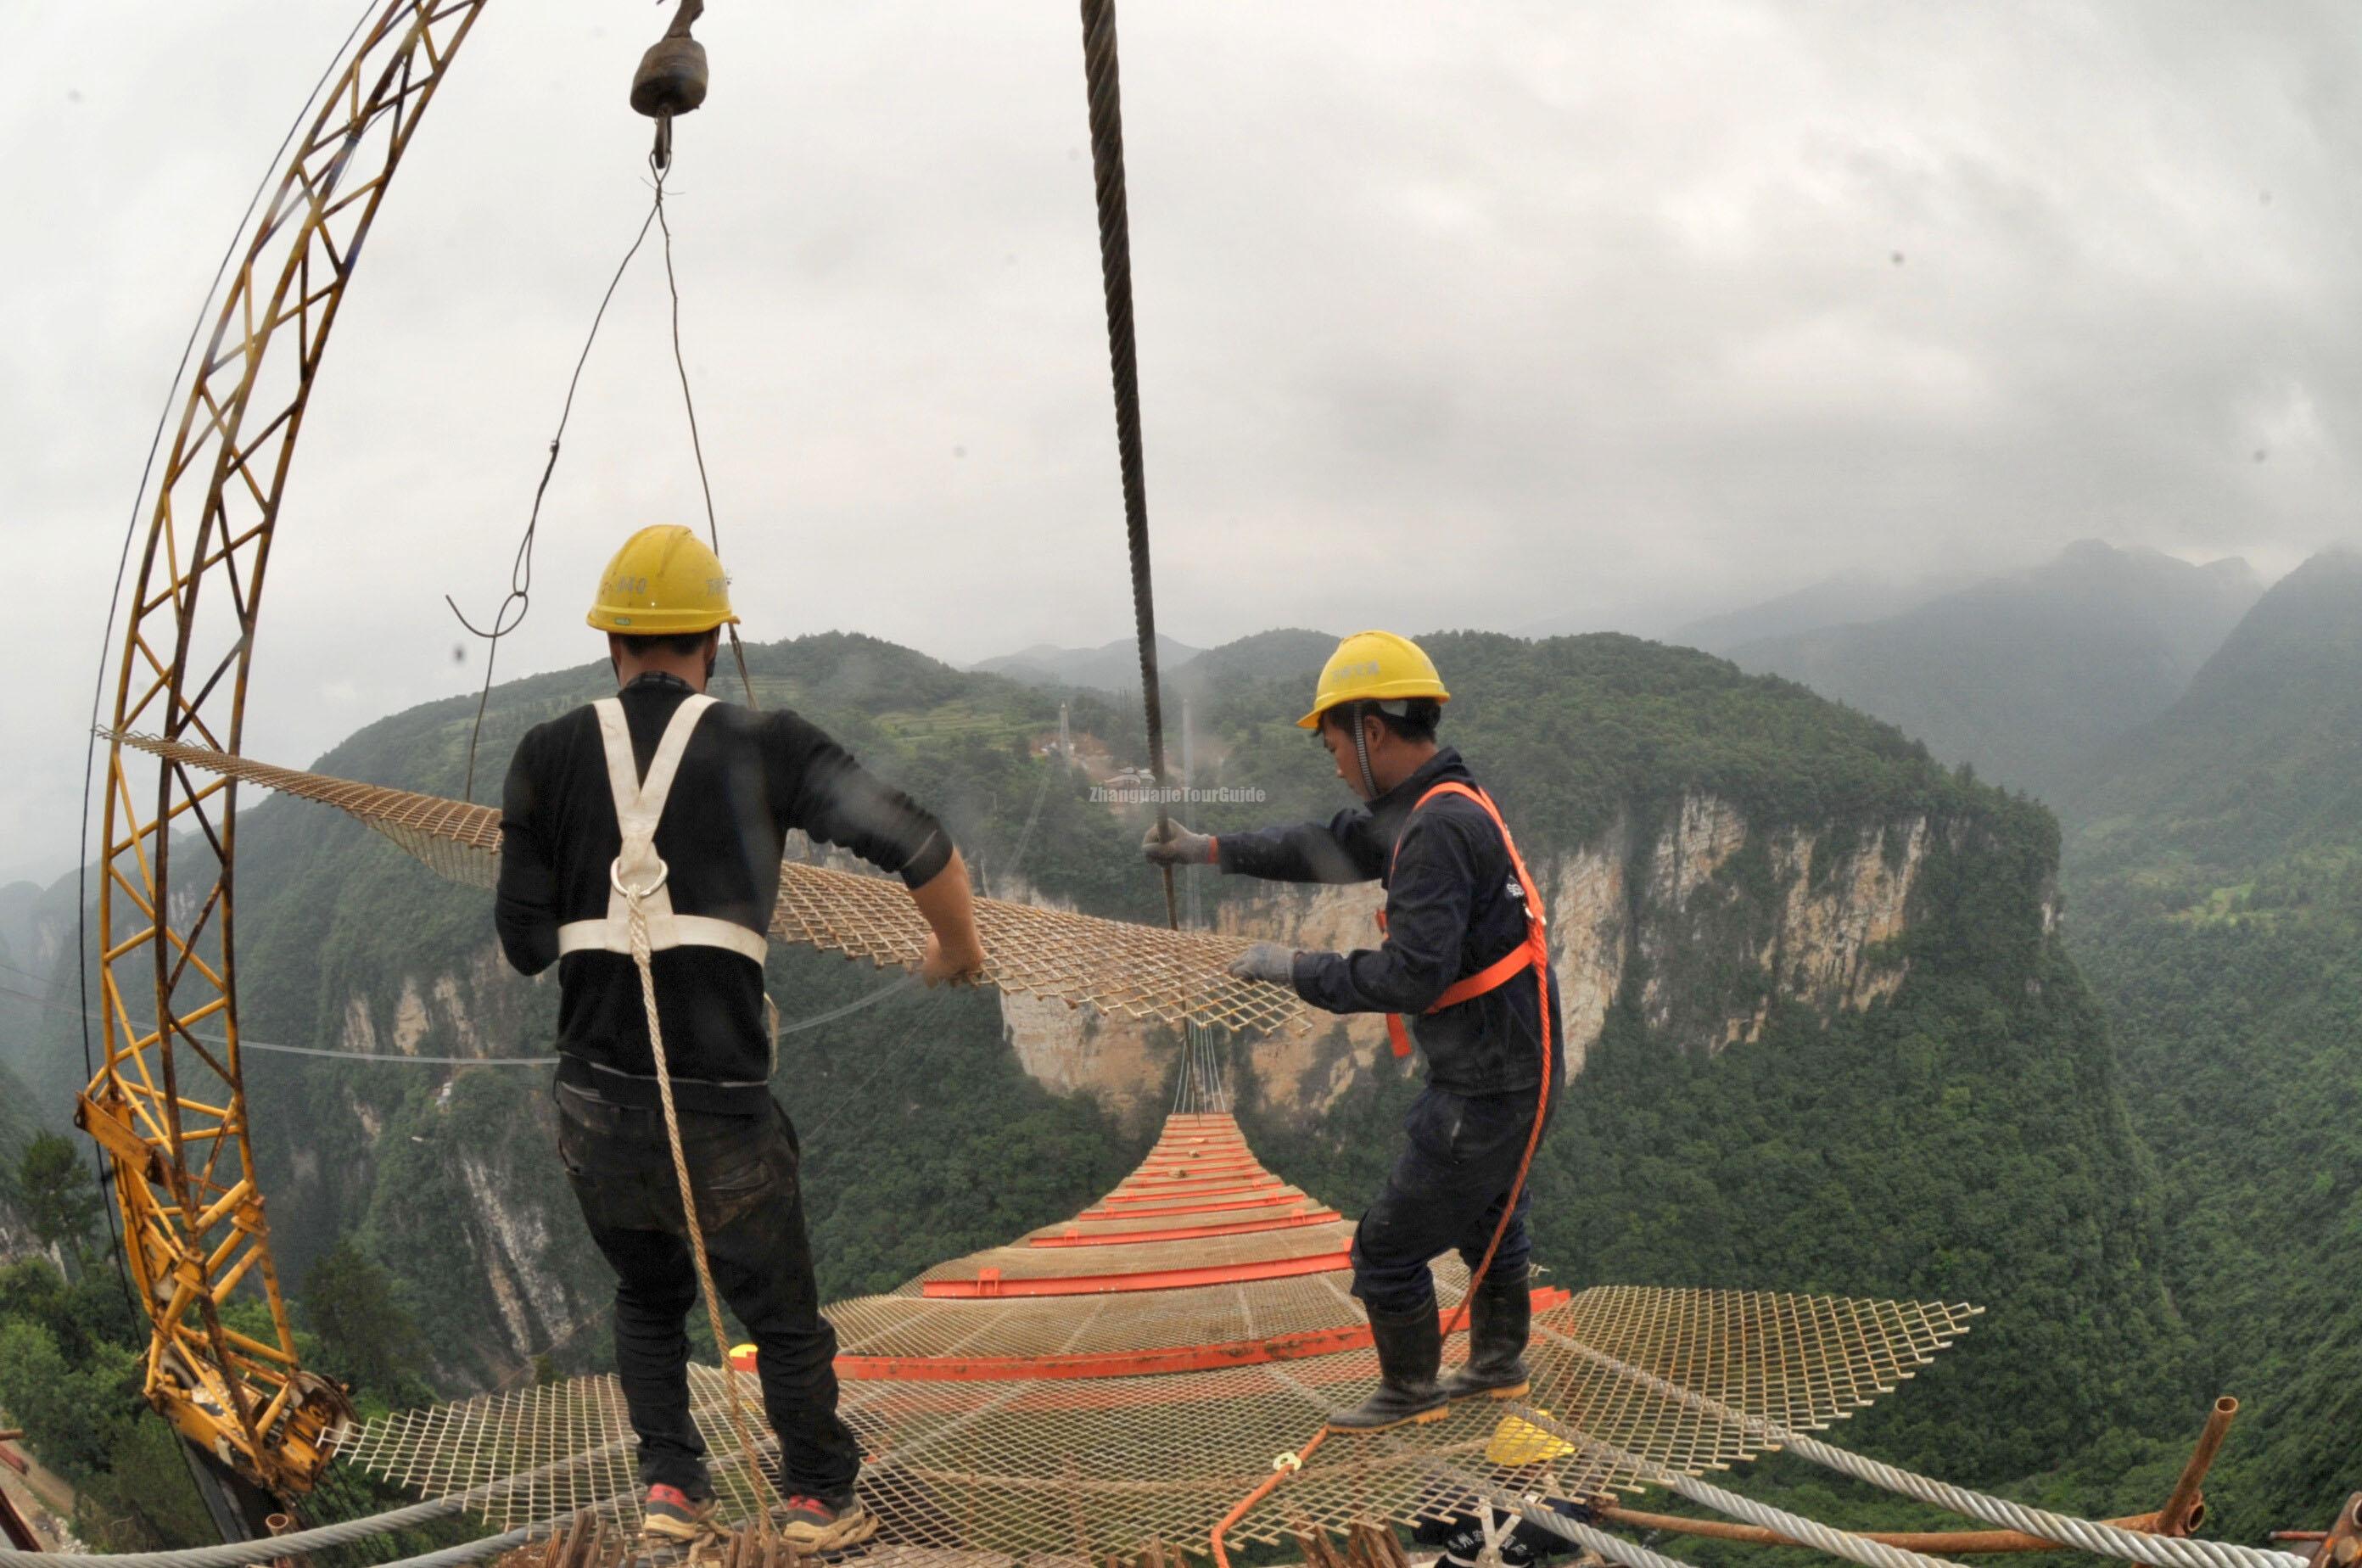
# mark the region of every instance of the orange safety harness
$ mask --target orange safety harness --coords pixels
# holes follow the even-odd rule
[[[1446,781],[1430,788],[1412,807],[1413,813],[1440,793],[1458,793],[1475,801],[1498,827],[1525,898],[1529,919],[1528,938],[1502,959],[1451,985],[1429,1010],[1429,1013],[1496,989],[1529,967],[1537,978],[1542,1066],[1535,1115],[1514,1182],[1485,1252],[1451,1318],[1440,1327],[1445,1339],[1458,1332],[1504,1239],[1529,1175],[1551,1103],[1552,1088],[1551,1011],[1546,990],[1549,972],[1545,917],[1539,893],[1498,811],[1480,789],[1456,781]],[[1208,1539],[1216,1568],[1231,1568],[1224,1540],[1228,1530],[1306,1463],[1332,1430],[1325,1425],[1298,1450],[1278,1456],[1272,1473],[1236,1504],[1212,1529]],[[1389,1029],[1396,1056],[1407,1056],[1411,1046],[1400,1015],[1388,1015]],[[1377,920],[1382,933],[1386,923],[1382,910]]]
[[[1549,962],[1545,914],[1540,895],[1501,814],[1481,788],[1451,779],[1432,786],[1413,804],[1413,814],[1440,794],[1460,794],[1478,803],[1500,832],[1520,887],[1528,915],[1528,937],[1499,959],[1473,974],[1454,981],[1425,1011],[1429,1015],[1495,990],[1529,968],[1536,973],[1538,988],[1544,985]],[[1408,1057],[1412,1048],[1405,1021],[1399,1013],[1387,1015],[1387,1027],[1395,1056]],[[1547,996],[1538,997],[1545,1063],[1549,1060],[1550,1029]],[[1383,908],[1376,914],[1381,933],[1387,928]],[[1400,842],[1398,836],[1394,854],[1398,862]]]

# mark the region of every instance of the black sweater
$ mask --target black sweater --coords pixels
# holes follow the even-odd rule
[[[851,851],[920,887],[945,867],[953,847],[933,816],[868,772],[822,731],[788,710],[759,713],[723,702],[706,712],[689,741],[655,838],[674,911],[767,931],[777,898],[785,838],[791,829]],[[621,840],[596,713],[587,705],[530,730],[517,747],[503,790],[502,853],[494,921],[509,962],[527,975],[560,963],[559,1077],[617,1103],[654,1106],[658,1095],[636,968],[630,955],[592,949],[557,956],[559,925],[604,916]],[[652,963],[677,1103],[687,1109],[758,1114],[768,1110],[768,1037],[764,1016],[762,966],[722,947],[685,945],[656,953]],[[619,693],[639,771],[644,777],[666,726],[690,688],[670,676],[645,675]]]
[[[1293,971],[1294,988],[1306,1001],[1331,1012],[1398,1012],[1407,1015],[1434,1088],[1471,1095],[1532,1090],[1541,1080],[1540,1008],[1550,1007],[1553,1057],[1564,1060],[1555,987],[1545,995],[1529,970],[1498,988],[1430,1015],[1425,1012],[1452,983],[1504,957],[1529,936],[1525,904],[1502,834],[1480,805],[1460,795],[1445,795],[1413,812],[1419,798],[1439,782],[1474,782],[1455,749],[1444,747],[1403,781],[1362,809],[1339,812],[1331,821],[1218,837],[1219,864],[1224,872],[1276,880],[1337,883],[1379,880],[1386,886],[1387,929],[1376,945],[1345,954],[1300,952]]]

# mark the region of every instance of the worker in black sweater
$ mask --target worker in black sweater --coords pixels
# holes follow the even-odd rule
[[[1518,1185],[1548,1086],[1560,1080],[1558,998],[1551,981],[1540,898],[1499,815],[1455,750],[1437,745],[1435,728],[1449,693],[1429,656],[1407,638],[1374,630],[1345,638],[1322,672],[1312,709],[1297,723],[1319,734],[1343,780],[1366,805],[1319,823],[1214,837],[1169,823],[1150,829],[1142,850],[1156,864],[1213,863],[1227,873],[1297,882],[1382,882],[1386,891],[1379,944],[1350,953],[1301,952],[1257,943],[1231,972],[1289,988],[1308,1003],[1334,1013],[1387,1012],[1396,1055],[1410,1055],[1413,1032],[1427,1065],[1427,1086],[1406,1117],[1404,1143],[1383,1190],[1361,1217],[1352,1252],[1354,1293],[1363,1299],[1381,1370],[1381,1387],[1361,1405],[1331,1414],[1330,1430],[1358,1434],[1439,1418],[1455,1398],[1520,1397],[1529,1385],[1523,1355],[1529,1331],[1528,1196]],[[1473,1273],[1499,1241],[1470,1301],[1467,1364],[1440,1384],[1440,1331],[1430,1260],[1455,1248]]]
[[[718,1291],[753,1337],[766,1414],[780,1442],[781,1533],[808,1549],[831,1550],[868,1539],[877,1524],[854,1496],[860,1448],[836,1412],[835,1333],[820,1313],[800,1187],[797,1135],[769,1088],[773,1061],[762,970],[786,836],[794,828],[900,875],[932,932],[921,974],[931,985],[971,978],[983,964],[966,871],[938,822],[804,720],[785,709],[760,713],[704,696],[723,625],[735,624],[722,563],[688,528],[660,525],[636,533],[610,563],[588,623],[606,634],[619,692],[531,729],[519,744],[505,782],[496,927],[509,962],[526,975],[559,966],[558,1149],[592,1238],[617,1273],[614,1326],[618,1374],[639,1445],[645,1529],[656,1536],[692,1541],[712,1529],[712,1490],[690,1409],[684,1322],[698,1290],[661,1104],[624,885],[642,889],[657,1006],[699,1219]]]

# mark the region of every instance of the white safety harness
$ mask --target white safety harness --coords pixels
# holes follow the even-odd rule
[[[638,775],[621,701],[611,698],[591,704],[598,717],[623,847],[611,870],[608,907],[603,917],[566,922],[557,931],[560,955],[591,949],[632,955],[632,894],[637,894],[650,951],[660,951],[685,945],[717,946],[764,963],[768,949],[766,934],[718,917],[675,914],[666,884],[669,868],[654,849],[653,840],[689,738],[715,699],[694,693],[681,702],[664,732],[644,781]]]

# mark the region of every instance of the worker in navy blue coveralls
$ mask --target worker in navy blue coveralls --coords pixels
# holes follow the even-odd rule
[[[1407,1016],[1427,1065],[1427,1084],[1405,1119],[1406,1140],[1382,1192],[1363,1214],[1352,1248],[1353,1292],[1364,1301],[1381,1367],[1381,1386],[1364,1404],[1331,1416],[1330,1430],[1359,1433],[1440,1417],[1451,1399],[1519,1397],[1529,1386],[1522,1356],[1529,1331],[1528,1199],[1520,1191],[1493,1261],[1471,1301],[1468,1364],[1440,1385],[1440,1333],[1429,1261],[1455,1248],[1473,1271],[1500,1222],[1527,1150],[1543,1083],[1559,1081],[1557,998],[1545,965],[1519,964],[1518,953],[1536,939],[1521,866],[1458,753],[1434,739],[1447,691],[1429,657],[1407,638],[1371,631],[1344,640],[1323,671],[1313,711],[1298,723],[1318,730],[1344,780],[1366,804],[1322,823],[1213,837],[1170,823],[1150,830],[1142,850],[1156,864],[1215,863],[1223,872],[1293,882],[1383,882],[1386,891],[1382,944],[1346,954],[1302,952],[1259,943],[1233,966],[1233,974],[1288,986],[1308,1003],[1334,1013],[1381,1012]],[[1544,1008],[1552,1058],[1544,1066]]]
[[[705,695],[722,624],[734,624],[721,562],[689,529],[663,525],[637,533],[610,564],[589,623],[607,633],[619,693],[533,728],[519,744],[505,783],[496,926],[509,961],[527,975],[559,966],[558,1149],[593,1241],[617,1273],[614,1333],[618,1376],[639,1445],[644,1533],[690,1543],[712,1532],[712,1490],[690,1408],[685,1320],[698,1289],[660,1099],[626,902],[610,877],[643,889],[657,1002],[686,1160],[716,1287],[755,1341],[765,1412],[780,1442],[781,1535],[820,1552],[865,1540],[877,1525],[855,1497],[860,1447],[836,1413],[835,1335],[819,1311],[792,1124],[770,1091],[772,1044],[766,1026],[763,961],[787,833],[797,828],[900,874],[933,933],[920,974],[931,984],[971,977],[982,963],[965,867],[935,819],[795,713],[719,703]]]

